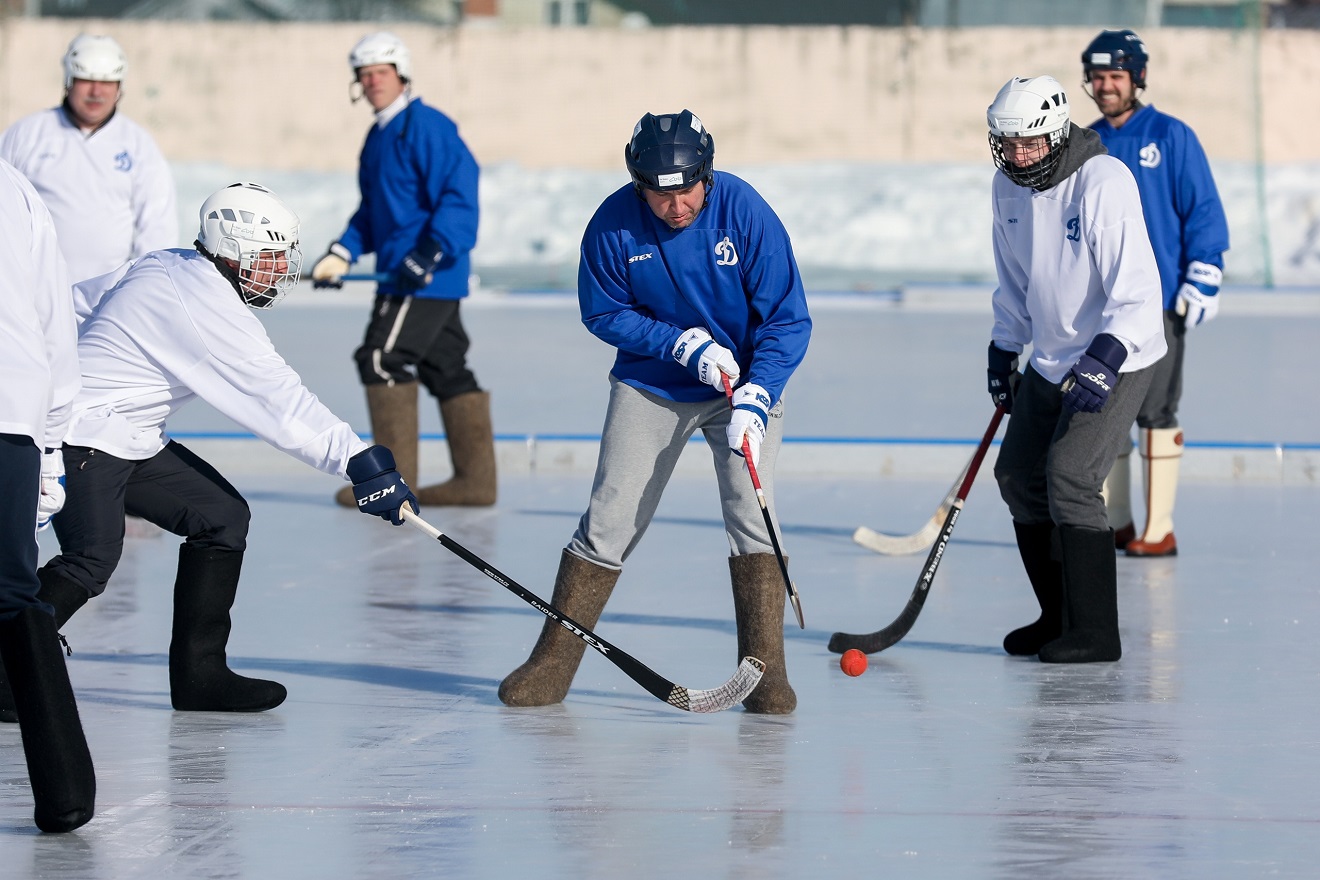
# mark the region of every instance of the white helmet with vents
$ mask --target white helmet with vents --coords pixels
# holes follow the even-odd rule
[[[362,38],[352,49],[349,56],[350,67],[356,72],[360,68],[372,65],[385,64],[393,64],[400,78],[406,81],[411,81],[411,59],[409,50],[400,38],[391,33],[382,31],[370,34]]]
[[[302,258],[298,245],[299,219],[296,214],[268,189],[254,183],[234,183],[212,194],[201,206],[198,243],[203,251],[217,260],[234,264],[230,269],[235,271],[234,281],[245,303],[253,308],[264,309],[272,306],[298,282]]]
[[[1015,77],[1003,86],[987,110],[990,144],[996,165],[1016,184],[1041,190],[1047,183],[1062,157],[1070,131],[1070,117],[1067,97],[1060,83],[1050,75],[1027,78]],[[1038,158],[1027,164],[1016,163],[1005,157],[1004,139],[1029,139],[1042,138]]]
[[[122,82],[127,70],[126,56],[119,44],[111,37],[102,35],[80,34],[69,45],[63,60],[65,78],[63,82],[67,91],[74,79],[105,82]]]

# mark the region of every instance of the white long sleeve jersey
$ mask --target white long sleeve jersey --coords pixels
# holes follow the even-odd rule
[[[77,333],[71,293],[51,216],[31,184],[9,164],[0,161],[0,263],[5,269],[0,275],[0,417],[0,434],[29,436],[38,447],[58,448],[69,422],[71,406],[80,384],[76,348]]]
[[[160,451],[168,440],[166,424],[170,415],[198,396],[265,441],[321,471],[345,478],[348,459],[368,446],[305,387],[297,373],[276,352],[261,323],[208,258],[193,250],[160,250],[141,258],[103,298],[83,325],[77,348],[82,370],[82,390],[75,399],[67,443],[92,447],[128,460],[145,460]]]
[[[1144,222],[1138,189],[1130,171],[1117,159],[1102,154],[1091,158],[1058,185],[1041,192],[1012,183],[1002,172],[997,173],[992,186],[994,251],[999,286],[993,296],[993,344],[1007,351],[1021,353],[1028,342],[1033,346],[1029,362],[1042,377],[1060,383],[1097,335],[1107,332],[1122,341],[1129,353],[1119,372],[1131,372],[1153,364],[1165,354],[1160,276]]]
[[[139,125],[117,112],[101,127],[88,136],[72,123],[63,109],[59,107],[24,116],[0,135],[0,157],[14,165],[34,185],[53,216],[71,280],[76,282],[111,271],[126,261],[156,250],[180,245],[175,186],[166,161],[151,136]]]

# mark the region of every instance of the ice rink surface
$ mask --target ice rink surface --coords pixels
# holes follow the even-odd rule
[[[166,667],[177,538],[132,537],[112,584],[63,629],[75,654],[68,661],[98,772],[98,815],[76,833],[51,837],[35,830],[16,725],[0,725],[0,864],[6,877],[114,880],[118,878],[893,877],[927,878],[1314,877],[1320,857],[1319,548],[1312,537],[1320,506],[1314,473],[1302,467],[1277,480],[1238,478],[1211,468],[1180,486],[1177,559],[1117,561],[1124,658],[1116,664],[1050,666],[1002,654],[1002,635],[1036,616],[1006,511],[986,467],[971,494],[921,617],[908,637],[849,679],[825,647],[833,630],[868,632],[889,623],[908,600],[925,555],[885,558],[851,543],[858,524],[900,535],[928,519],[991,415],[983,380],[989,314],[915,310],[846,302],[819,303],[812,351],[789,391],[787,434],[880,450],[893,438],[918,441],[893,474],[797,466],[780,470],[775,501],[808,628],[787,623],[787,663],[800,703],[792,717],[686,714],[652,698],[602,657],[589,652],[567,700],[554,708],[509,710],[495,697],[499,679],[526,658],[542,616],[433,540],[332,505],[336,481],[292,462],[272,468],[254,440],[226,445],[204,435],[235,429],[198,403],[173,427],[243,490],[255,514],[228,654],[236,670],[284,682],[289,701],[259,716],[172,712]],[[733,674],[737,662],[726,554],[713,481],[696,466],[674,478],[653,526],[628,564],[597,631],[666,677],[691,688],[712,688]],[[1314,450],[1320,431],[1307,365],[1320,322],[1315,314],[1231,316],[1229,307],[1192,345],[1183,421],[1189,437],[1237,449],[1273,444]],[[570,307],[475,304],[466,310],[478,375],[493,392],[502,463],[523,435],[595,435],[603,416],[609,352],[580,328]],[[504,468],[497,508],[423,511],[447,535],[543,597],[591,487],[589,468]],[[322,308],[284,307],[266,318],[273,340],[331,407],[365,430],[365,411],[348,356],[362,329],[362,303]],[[952,446],[954,466],[928,464]]]

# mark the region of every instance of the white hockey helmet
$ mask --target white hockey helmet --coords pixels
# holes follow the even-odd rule
[[[366,66],[381,64],[393,64],[400,78],[405,81],[411,81],[411,58],[409,50],[400,38],[389,32],[382,31],[366,35],[354,46],[349,55],[349,65],[355,71]]]
[[[299,281],[302,258],[298,245],[299,217],[268,189],[255,183],[234,183],[214,193],[201,205],[198,244],[214,260],[233,262],[237,268],[232,278],[245,303],[256,310],[270,308]]]
[[[63,59],[65,90],[70,87],[74,79],[105,82],[122,82],[127,70],[126,56],[119,44],[111,37],[102,35],[80,34],[71,41]]]
[[[1060,83],[1052,77],[1047,75],[1027,78],[1015,77],[1003,86],[987,110],[990,146],[996,165],[1011,180],[1019,185],[1039,189],[1044,187],[1061,159],[1070,132],[1070,117],[1067,97]],[[1003,138],[1029,138],[1044,137],[1046,149],[1039,160],[1029,165],[1020,166],[1008,161],[1003,150]]]

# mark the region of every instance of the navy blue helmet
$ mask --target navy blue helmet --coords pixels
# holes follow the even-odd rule
[[[1105,30],[1095,37],[1082,54],[1084,82],[1088,81],[1092,70],[1128,70],[1135,88],[1145,88],[1148,57],[1145,45],[1136,33],[1128,29],[1118,30]]]
[[[710,181],[713,169],[714,141],[700,120],[687,109],[677,114],[654,115],[649,113],[640,119],[625,150],[625,161],[639,194],[643,188],[659,191],[669,191],[685,189],[698,181]]]

